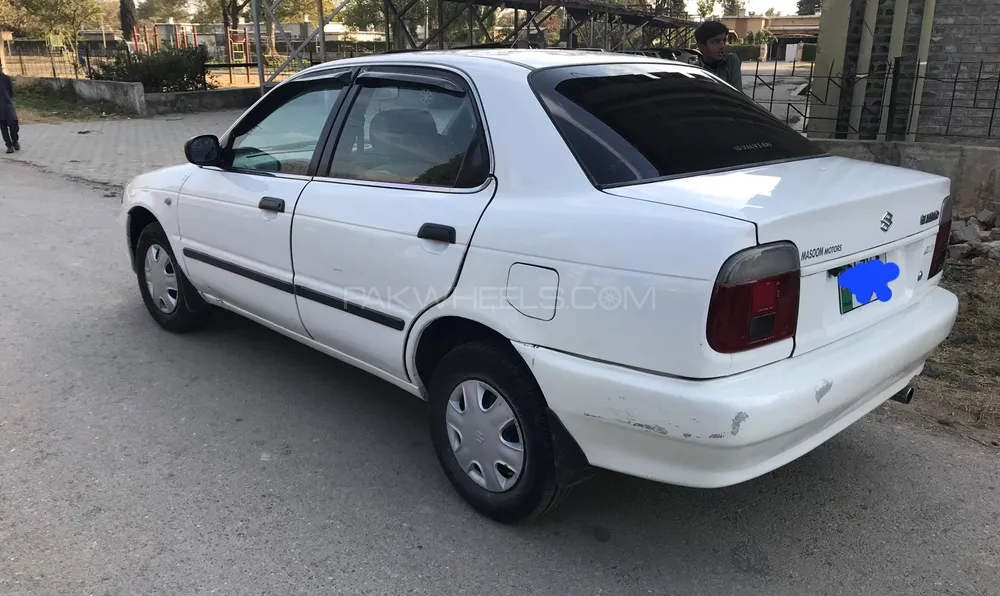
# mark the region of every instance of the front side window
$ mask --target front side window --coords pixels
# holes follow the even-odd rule
[[[309,166],[327,120],[346,84],[342,81],[333,78],[303,83],[294,83],[275,89],[273,98],[270,97],[242,121],[234,132],[229,152],[231,160],[230,166],[234,169],[303,175],[307,175]]]
[[[530,83],[559,131],[587,174],[597,186],[623,185],[737,167],[824,155],[823,150],[779,121],[750,99],[699,69],[650,63],[573,66],[539,70],[529,76]]]
[[[467,92],[433,85],[393,79],[364,80],[349,111],[335,150],[329,173],[330,178],[448,187],[471,188],[483,183],[488,173],[488,159],[484,136],[475,105]]]

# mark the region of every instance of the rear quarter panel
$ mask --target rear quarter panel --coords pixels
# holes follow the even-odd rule
[[[736,368],[744,369],[791,355],[791,340],[736,357],[716,353],[706,344],[705,329],[709,300],[719,267],[732,253],[755,244],[754,228],[751,224],[695,211],[609,197],[596,192],[585,198],[550,198],[544,203],[530,204],[531,198],[496,197],[481,221],[453,297],[435,309],[471,318],[498,329],[512,339],[615,364],[684,377],[701,378],[728,375]],[[520,287],[509,282],[511,266],[517,263],[552,269],[558,273],[558,288]],[[530,316],[538,301],[553,303],[556,310],[551,320]]]

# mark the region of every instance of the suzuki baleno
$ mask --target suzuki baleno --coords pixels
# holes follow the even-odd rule
[[[429,430],[440,465],[458,493],[482,514],[507,523],[541,515],[595,467],[691,487],[724,487],[760,476],[814,449],[890,398],[909,400],[911,382],[954,325],[958,299],[940,286],[951,218],[948,180],[923,173],[831,156],[713,75],[679,62],[623,54],[540,50],[470,50],[401,53],[337,61],[309,68],[272,89],[221,136],[198,136],[184,146],[189,163],[138,176],[124,190],[122,219],[129,257],[148,311],[161,327],[179,333],[202,326],[214,308],[228,309],[390,382],[428,401]],[[840,283],[843,272],[876,259],[895,273],[862,284],[881,291],[869,298]]]

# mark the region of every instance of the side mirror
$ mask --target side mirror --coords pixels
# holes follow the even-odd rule
[[[214,166],[219,164],[221,160],[221,152],[220,143],[218,137],[214,135],[200,135],[189,140],[185,143],[184,150],[185,156],[190,163],[201,166]]]

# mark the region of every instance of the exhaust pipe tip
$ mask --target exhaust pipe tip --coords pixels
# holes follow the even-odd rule
[[[914,394],[915,390],[912,386],[908,386],[891,397],[892,400],[904,404],[908,404],[912,401]]]

